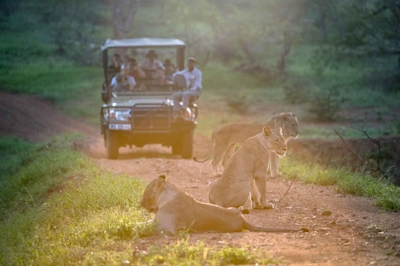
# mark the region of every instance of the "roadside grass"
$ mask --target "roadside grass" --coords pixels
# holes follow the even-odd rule
[[[25,162],[28,161],[31,156],[37,148],[37,145],[24,141],[14,137],[0,137],[0,182],[5,181],[6,177],[18,171]],[[1,193],[0,196],[1,199]]]
[[[279,260],[270,258],[265,253],[260,250],[255,251],[250,247],[239,248],[226,246],[221,248],[206,245],[203,241],[197,241],[193,246],[189,242],[190,237],[181,236],[174,245],[168,245],[160,248],[156,247],[151,248],[146,255],[142,256],[140,252],[136,252],[133,261],[135,265],[158,265],[162,264],[169,265],[234,265],[249,264],[255,265],[278,264],[282,262]]]
[[[1,159],[6,158],[9,151],[15,158],[14,167],[8,168],[0,181],[0,265],[119,265],[133,262],[136,265],[156,265],[163,261],[170,265],[204,265],[239,264],[277,262],[260,251],[255,251],[250,248],[237,248],[226,246],[210,247],[201,242],[189,243],[187,235],[178,237],[176,242],[165,246],[157,244],[157,239],[149,249],[136,250],[132,245],[136,239],[155,234],[153,225],[145,222],[151,218],[139,205],[144,183],[127,175],[115,175],[97,169],[86,156],[77,151],[71,150],[72,143],[80,136],[74,135],[65,135],[54,139],[46,143],[34,144],[8,138],[0,138],[0,144],[2,148]]]
[[[364,174],[352,172],[344,168],[330,168],[321,166],[317,164],[312,164],[312,165],[303,163],[290,156],[288,156],[280,161],[282,171],[288,179],[295,179],[303,181],[307,183],[311,183],[324,186],[336,185],[338,191],[351,194],[373,198],[377,206],[389,211],[400,211],[400,187],[396,186],[392,183],[386,180],[375,178],[368,174]]]
[[[70,115],[85,117],[96,104],[96,113],[101,105],[101,99],[100,95],[102,80],[101,69],[97,67],[86,67],[76,66],[65,61],[58,62],[56,58],[51,58],[46,60],[34,61],[23,64],[12,64],[7,68],[0,68],[0,81],[2,90],[14,93],[33,94],[40,95],[44,98],[62,107],[67,106],[66,110]],[[79,104],[83,100],[91,104],[88,108],[86,104]],[[69,103],[69,105],[64,104]]]
[[[333,131],[335,130],[344,138],[366,138],[365,134],[359,130],[354,128],[358,128],[366,131],[370,137],[374,138],[382,136],[391,135],[396,135],[400,134],[400,121],[396,120],[387,123],[384,127],[378,127],[375,125],[368,126],[367,124],[363,125],[354,125],[353,128],[345,126],[333,125],[329,127],[325,126],[316,126],[312,125],[302,126],[300,123],[300,138],[323,138],[327,139],[332,138],[338,138],[338,135]]]

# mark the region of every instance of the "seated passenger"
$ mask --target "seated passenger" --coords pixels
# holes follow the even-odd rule
[[[166,80],[163,67],[162,69],[160,66],[156,71],[155,74],[155,80],[153,80],[152,84],[163,85],[172,85],[173,83],[172,81]]]
[[[170,59],[166,59],[164,63],[165,71],[165,78],[170,81],[174,80],[173,79],[173,74],[176,72],[176,68],[172,63]]]
[[[110,85],[114,87],[114,89],[116,85],[120,91],[116,91],[119,92],[124,90],[125,86],[128,86],[128,90],[133,91],[134,87],[136,84],[136,83],[135,79],[131,76],[128,75],[128,68],[124,65],[122,65],[121,68],[120,74],[117,74],[112,80]],[[121,84],[119,84],[117,78],[120,78]]]
[[[121,58],[119,54],[114,54],[113,56],[113,60],[112,64],[108,66],[108,70],[111,70],[109,71],[114,72],[112,75],[113,76],[120,72],[120,67],[121,69],[122,62]]]
[[[202,74],[200,70],[195,67],[195,58],[189,56],[187,63],[187,69],[177,72],[172,76],[181,75],[185,78],[186,84],[186,88],[187,90],[174,93],[172,97],[173,97],[174,107],[173,105],[174,114],[174,118],[179,118],[182,114],[182,110],[185,110],[188,106],[190,100],[195,100],[199,98],[201,94],[202,88]],[[181,99],[183,104],[181,108],[180,103]]]
[[[134,58],[129,60],[128,68],[129,70],[129,75],[133,77],[135,80],[143,78],[145,78],[145,74],[138,65],[136,59],[135,60]]]
[[[148,58],[139,64],[141,65],[138,65],[143,69],[141,70],[147,71],[151,70],[152,71],[156,71],[160,66],[163,70],[164,68],[163,64],[159,61],[157,59],[158,56],[154,50],[148,50],[150,51],[146,54],[146,58]]]
[[[115,83],[112,90],[114,92],[120,93],[121,92],[125,92],[129,91],[129,84],[126,79],[126,76],[125,76],[121,74],[117,74],[115,77]]]

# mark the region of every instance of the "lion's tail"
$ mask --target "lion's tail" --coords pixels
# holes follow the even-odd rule
[[[210,158],[213,153],[215,145],[215,139],[214,132],[212,133],[211,142],[211,147],[210,151],[208,155],[205,159],[200,160],[195,157],[193,159],[194,161],[202,163],[205,162],[210,159]]]
[[[249,223],[245,221],[245,229],[250,230],[248,231],[259,232],[297,232],[301,230],[302,229],[294,229],[276,228],[269,228],[256,226]]]

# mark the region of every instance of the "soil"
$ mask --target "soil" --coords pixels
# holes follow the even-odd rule
[[[294,181],[289,192],[282,201],[277,202],[285,193],[289,185],[287,181],[280,179],[270,179],[267,183],[268,199],[276,204],[274,210],[252,210],[245,218],[255,225],[272,227],[291,227],[296,226],[308,228],[310,232],[288,233],[255,233],[251,232],[231,233],[204,233],[192,234],[190,238],[191,243],[200,240],[209,245],[217,246],[224,245],[262,249],[275,258],[279,258],[291,265],[400,265],[400,212],[386,212],[374,206],[373,201],[367,198],[337,193],[334,187],[322,187]],[[106,160],[105,151],[99,130],[80,121],[69,117],[55,109],[53,105],[37,97],[0,93],[0,133],[11,134],[30,140],[44,140],[52,136],[66,132],[75,132],[87,135],[89,141],[83,145],[94,163],[102,169],[119,174],[126,174],[147,182],[155,178],[162,172],[166,173],[170,182],[200,201],[207,202],[210,182],[214,180],[210,161],[203,164],[171,155],[170,149],[156,145],[151,145],[141,148],[120,148],[121,154],[119,160]],[[132,249],[143,250],[152,245],[162,245],[175,242],[176,236],[154,236],[132,241]],[[210,140],[196,134],[194,148],[196,157],[203,158],[210,147]]]

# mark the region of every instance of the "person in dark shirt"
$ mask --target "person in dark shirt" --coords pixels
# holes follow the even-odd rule
[[[111,73],[112,71],[111,76],[115,76],[118,72],[119,73],[121,68],[122,62],[121,58],[119,54],[114,54],[113,57],[113,61],[112,63],[108,68]]]
[[[172,63],[170,59],[166,59],[164,63],[165,71],[165,79],[172,81],[173,79],[173,75],[177,70],[175,66]]]

